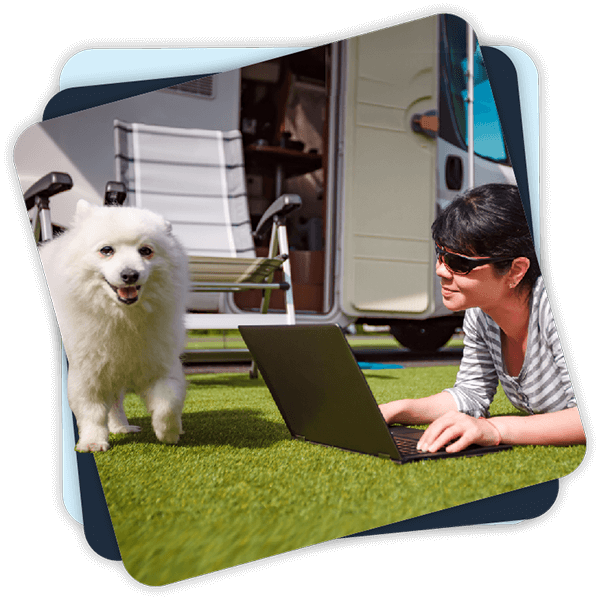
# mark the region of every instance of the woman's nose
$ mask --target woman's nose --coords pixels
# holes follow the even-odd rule
[[[450,271],[444,262],[443,262],[439,256],[437,259],[435,272],[437,276],[444,279],[448,279],[452,278],[452,271]]]

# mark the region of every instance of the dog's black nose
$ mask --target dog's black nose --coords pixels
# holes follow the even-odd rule
[[[130,285],[136,283],[139,277],[139,272],[135,270],[127,268],[123,270],[120,275],[123,282]]]

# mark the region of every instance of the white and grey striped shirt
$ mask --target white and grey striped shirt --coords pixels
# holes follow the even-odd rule
[[[489,416],[488,409],[493,399],[500,381],[507,397],[514,406],[530,414],[552,412],[576,406],[576,401],[544,284],[540,276],[532,289],[527,347],[524,361],[520,374],[514,378],[506,372],[502,355],[500,328],[492,319],[479,308],[466,309],[464,318],[465,346],[459,372],[454,387],[448,390],[454,397],[459,411],[475,417]]]

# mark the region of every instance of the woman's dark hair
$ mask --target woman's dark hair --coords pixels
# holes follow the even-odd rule
[[[434,242],[450,251],[468,256],[501,258],[506,257],[508,261],[492,264],[500,272],[507,272],[514,258],[525,257],[530,260],[530,267],[518,287],[530,290],[541,273],[533,242],[517,186],[493,183],[474,188],[458,196],[441,212],[432,225],[432,234]]]

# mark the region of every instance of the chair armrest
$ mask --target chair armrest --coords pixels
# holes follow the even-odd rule
[[[71,189],[73,185],[73,181],[68,174],[60,172],[50,172],[35,183],[25,192],[24,197],[27,210],[29,211],[35,204],[37,197],[46,199],[58,193]]]
[[[106,184],[105,191],[104,206],[122,206],[127,196],[126,186],[120,182],[110,181]]]
[[[298,209],[302,206],[302,202],[300,196],[293,194],[285,194],[281,196],[269,207],[260,220],[254,233],[255,237],[260,238],[264,237],[268,230],[270,225],[270,221],[280,222],[284,221],[287,215],[293,211]]]

